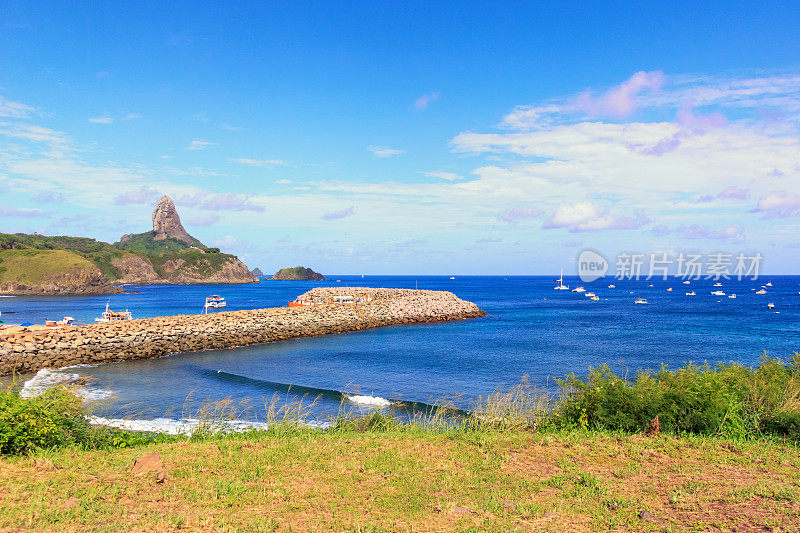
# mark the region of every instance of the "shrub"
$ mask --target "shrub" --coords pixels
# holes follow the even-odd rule
[[[65,445],[85,442],[90,439],[91,429],[82,409],[80,399],[60,388],[54,388],[39,396],[28,399],[20,398],[18,391],[6,390],[0,392],[0,454],[27,454],[39,448],[52,448]]]
[[[737,363],[721,364],[715,366],[690,364],[674,371],[663,367],[657,372],[647,371],[639,372],[633,381],[620,378],[606,365],[590,371],[586,379],[582,380],[573,374],[558,382],[562,390],[562,398],[550,416],[550,423],[560,427],[574,427],[632,432],[645,430],[657,415],[662,431],[678,434],[688,433],[737,437],[759,436],[766,434],[800,440],[800,358],[797,354],[788,361],[763,356],[758,367],[749,368]]]

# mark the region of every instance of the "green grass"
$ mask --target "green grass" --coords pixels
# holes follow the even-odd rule
[[[87,259],[73,252],[64,250],[12,249],[14,250],[0,250],[0,266],[4,267],[0,275],[0,282],[10,281],[26,284],[37,284],[51,280],[57,275],[64,273],[70,273],[83,270],[96,270],[96,265]]]
[[[584,381],[573,375],[562,381],[562,397],[550,398],[524,383],[480,400],[467,418],[447,419],[445,409],[407,422],[381,412],[354,418],[344,412],[329,430],[310,429],[300,423],[310,405],[264,404],[268,429],[233,435],[218,431],[223,421],[242,414],[230,400],[208,405],[190,416],[205,420],[197,431],[187,437],[139,434],[87,426],[76,400],[61,389],[32,400],[22,400],[10,389],[0,395],[0,446],[7,446],[0,461],[0,529],[69,530],[160,530],[181,528],[232,531],[554,531],[577,530],[691,531],[713,529],[800,530],[800,441],[779,420],[797,418],[797,355],[789,361],[764,358],[755,369],[738,365],[696,366],[642,373],[629,382],[603,368],[592,371]],[[135,458],[155,452],[162,459],[166,481],[159,483],[154,473],[137,477],[129,472]],[[643,433],[654,414],[663,419],[662,432],[649,437]]]

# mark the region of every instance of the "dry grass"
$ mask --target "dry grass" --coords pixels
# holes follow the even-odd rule
[[[657,530],[682,531],[720,529],[791,531],[800,529],[800,450],[795,447],[762,442],[740,443],[708,438],[647,437],[578,432],[540,433],[525,431],[435,431],[409,428],[379,432],[293,430],[236,435],[202,441],[192,440],[113,451],[80,451],[69,449],[26,457],[0,459],[0,530],[85,531],[125,530],[316,531],[474,531]],[[154,476],[133,477],[129,470],[135,458],[155,451],[161,455],[168,479],[158,484]]]

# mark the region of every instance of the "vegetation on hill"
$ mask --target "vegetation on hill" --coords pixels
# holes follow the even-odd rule
[[[170,238],[155,241],[152,231],[134,235],[123,243],[110,244],[89,238],[0,233],[0,282],[13,282],[28,285],[35,285],[46,280],[63,279],[64,275],[78,270],[97,267],[109,282],[125,278],[127,273],[119,268],[120,260],[136,256],[151,264],[158,275],[167,280],[177,280],[185,282],[219,273],[225,265],[237,260],[234,255],[220,253],[219,248],[205,246],[195,238],[192,246]],[[241,282],[242,272],[236,272],[237,282]],[[241,264],[239,270],[247,270]]]
[[[219,248],[210,248],[205,246],[198,240],[192,237],[192,244],[190,245],[172,238],[168,238],[160,240],[154,240],[154,231],[148,231],[143,233],[126,236],[125,242],[116,242],[113,246],[120,249],[148,255],[153,255],[176,252],[192,248],[193,247],[209,253],[219,252]]]
[[[52,276],[57,273],[65,275],[82,270],[90,270],[95,271],[96,264],[77,254],[66,250],[13,249],[15,250],[0,250],[0,282],[10,281],[27,284],[38,284],[53,281]]]
[[[165,278],[178,276],[182,273],[194,272],[204,276],[209,276],[218,271],[229,261],[236,258],[232,255],[220,253],[207,253],[197,250],[191,249],[187,249],[182,251],[165,253],[149,256],[149,259],[156,273]]]
[[[298,266],[297,267],[285,268],[278,271],[271,279],[274,280],[288,280],[311,281],[321,281],[325,279],[323,275],[316,272],[309,268]]]
[[[120,277],[120,272],[111,264],[114,259],[124,256],[125,252],[107,243],[89,238],[62,236],[50,236],[22,234],[6,234],[0,233],[0,249],[5,250],[65,250],[77,255],[93,263],[110,280],[114,280]],[[48,267],[46,263],[42,263],[41,268],[57,274],[61,265],[57,260]],[[8,276],[4,281],[19,281]],[[54,260],[58,256],[52,256]]]

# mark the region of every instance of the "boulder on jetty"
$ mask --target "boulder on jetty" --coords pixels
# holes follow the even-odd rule
[[[481,317],[486,314],[473,303],[459,299],[452,292],[404,289],[332,287],[312,289],[299,297],[317,305],[222,312],[205,315],[185,315],[138,319],[44,330],[0,334],[0,375],[35,372],[43,368],[158,357],[170,354],[215,349],[224,349],[301,337],[354,331],[390,325],[422,323]],[[344,296],[356,303],[339,303]]]

